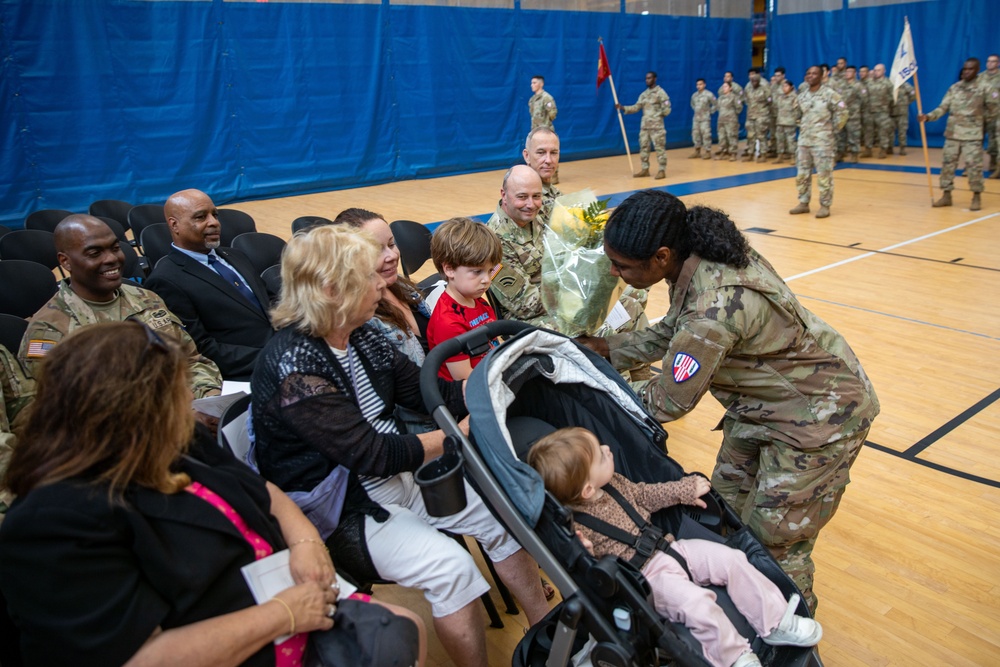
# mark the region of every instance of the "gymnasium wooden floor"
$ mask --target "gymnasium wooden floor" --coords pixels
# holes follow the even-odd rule
[[[670,151],[666,182],[631,178],[626,156],[562,163],[560,188],[566,193],[590,187],[601,197],[656,186],[684,195],[684,201],[724,209],[795,290],[803,304],[845,334],[872,379],[882,405],[837,516],[824,531],[816,549],[818,617],[826,629],[820,648],[825,664],[833,667],[899,665],[1000,666],[1000,188],[1000,181],[987,180],[982,212],[969,212],[970,191],[964,178],[957,179],[954,208],[932,209],[921,151],[836,170],[833,216],[825,220],[786,213],[796,203],[793,167],[684,159],[691,149]],[[300,215],[332,216],[352,205],[382,213],[388,219],[410,219],[432,224],[456,215],[486,215],[495,209],[503,171],[398,183],[282,199],[228,204],[254,215],[259,229],[288,238],[291,220]],[[691,415],[668,425],[670,454],[687,469],[711,472],[720,437],[711,431],[723,409],[708,395]],[[508,665],[510,653],[523,634],[524,615],[504,616],[505,630],[487,629],[492,666]],[[377,596],[418,609],[430,620],[422,595],[394,587],[378,588]],[[669,302],[666,287],[655,287],[647,311],[651,319],[664,313]],[[429,665],[452,665],[432,636]],[[940,150],[931,150],[931,166],[940,166]],[[431,272],[429,263],[417,276]]]

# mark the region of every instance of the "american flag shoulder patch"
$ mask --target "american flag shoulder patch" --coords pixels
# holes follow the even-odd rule
[[[700,364],[694,357],[687,353],[683,352],[677,352],[674,358],[672,366],[672,371],[673,377],[676,383],[681,383],[689,379],[697,373],[700,368]]]
[[[42,358],[56,345],[56,341],[40,339],[30,339],[27,348],[27,358]]]

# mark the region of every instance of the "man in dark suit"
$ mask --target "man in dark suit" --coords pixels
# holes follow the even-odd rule
[[[191,189],[170,196],[163,209],[173,238],[172,251],[159,262],[146,283],[146,287],[158,294],[182,321],[202,353],[216,363],[224,379],[237,380],[250,379],[258,354],[273,334],[268,311],[269,302],[265,285],[244,255],[230,248],[220,247],[221,227],[213,201],[203,192]]]

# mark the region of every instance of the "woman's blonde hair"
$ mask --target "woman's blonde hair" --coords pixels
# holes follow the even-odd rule
[[[40,486],[80,476],[93,483],[108,483],[111,498],[119,498],[130,483],[171,494],[179,491],[190,483],[189,476],[171,472],[170,467],[186,449],[193,435],[194,421],[191,405],[190,376],[187,359],[173,339],[158,334],[139,321],[93,324],[73,333],[48,352],[38,374],[36,393],[6,475],[7,486],[17,495],[23,495]]]
[[[272,312],[272,321],[277,330],[291,325],[312,336],[325,336],[335,329],[345,327],[358,312],[368,294],[381,248],[375,238],[367,232],[342,225],[322,225],[292,237],[282,254],[281,271],[282,284],[279,302]]]
[[[529,450],[527,461],[541,476],[545,487],[558,501],[564,504],[576,503],[582,500],[581,494],[590,477],[590,471],[594,458],[594,435],[586,429],[578,427],[560,429],[538,440]]]

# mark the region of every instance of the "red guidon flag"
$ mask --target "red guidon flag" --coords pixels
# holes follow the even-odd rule
[[[603,43],[599,44],[599,58],[597,74],[597,88],[599,89],[600,85],[604,82],[604,80],[610,77],[611,73]]]

